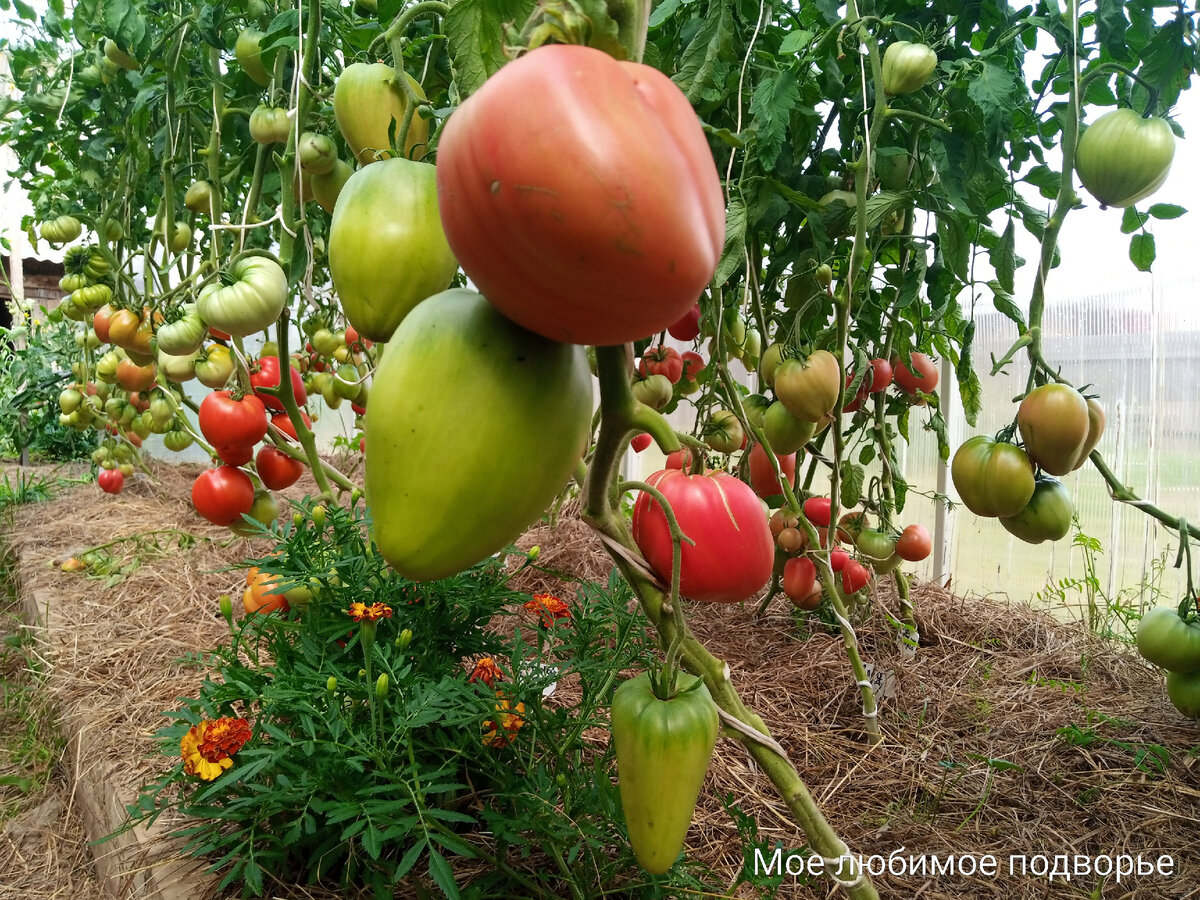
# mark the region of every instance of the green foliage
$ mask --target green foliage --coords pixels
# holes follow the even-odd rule
[[[627,610],[629,591],[616,576],[606,585],[582,584],[569,616],[548,627],[520,606],[531,598],[508,589],[501,562],[493,560],[448,580],[418,585],[395,576],[363,540],[364,521],[339,507],[330,509],[321,528],[299,507],[293,523],[279,531],[279,552],[252,562],[277,578],[280,592],[306,585],[314,596],[288,613],[259,613],[232,622],[229,642],[189,660],[209,673],[196,697],[167,715],[171,723],[158,732],[163,754],[179,761],[130,807],[131,821],[152,820],[171,807],[195,818],[180,827],[190,853],[208,856],[222,875],[222,885],[241,884],[244,893],[261,894],[266,877],[373,887],[378,896],[390,896],[396,883],[453,897],[591,895],[628,877],[633,862],[626,848],[609,750],[587,732],[607,725],[607,708],[621,668],[643,666],[651,650],[638,621]],[[179,741],[194,724],[221,716],[243,716],[252,723],[254,737],[233,756],[233,766],[208,783],[184,772]],[[355,601],[386,604],[393,611],[370,629],[346,614]],[[504,675],[491,686],[470,678],[476,659],[491,656]],[[465,886],[451,878],[454,860],[485,860],[484,871]],[[675,883],[695,883],[685,871]],[[646,888],[640,896],[659,896],[657,888]]]
[[[60,425],[57,395],[74,380],[70,371],[70,361],[78,352],[74,339],[74,322],[44,323],[44,312],[31,318],[28,324],[9,330],[0,328],[0,455],[14,457],[27,449],[33,459],[61,461],[87,458],[95,445],[94,436]]]

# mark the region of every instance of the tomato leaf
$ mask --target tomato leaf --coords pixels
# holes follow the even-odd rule
[[[974,321],[968,323],[964,333],[960,355],[955,367],[964,414],[967,424],[974,427],[982,407],[982,386],[972,364],[972,346],[975,329]]]
[[[792,111],[799,99],[800,87],[793,71],[787,69],[776,74],[765,77],[755,89],[750,105],[753,127],[757,132],[757,152],[765,171],[773,171],[788,132]]]
[[[476,90],[507,61],[503,22],[524,22],[533,10],[533,0],[460,0],[452,5],[443,22],[456,84],[459,90],[459,99],[464,99]]]
[[[1157,219],[1164,220],[1169,220],[1177,218],[1187,213],[1187,208],[1172,204],[1161,203],[1152,205],[1147,211],[1149,215]]]
[[[116,42],[120,50],[135,51],[146,37],[146,23],[138,11],[129,0],[107,0],[103,5],[103,23],[106,30]]]
[[[732,197],[728,205],[726,215],[726,230],[724,247],[713,278],[715,284],[722,285],[737,271],[744,267],[745,261],[745,242],[747,226],[747,211],[744,201],[737,197]]]
[[[1125,60],[1129,58],[1128,49],[1125,42],[1125,36],[1130,24],[1125,14],[1125,0],[1098,0],[1095,15],[1098,37],[1101,43],[1116,60]]]
[[[1017,305],[1012,294],[1004,289],[997,281],[989,281],[987,286],[993,290],[993,302],[996,309],[1019,326],[1021,331],[1025,331],[1027,327],[1022,310]]]
[[[997,281],[1004,290],[1011,294],[1014,289],[1014,275],[1016,266],[1015,245],[1015,221],[1010,217],[998,244],[989,254],[990,259],[997,275]]]
[[[843,507],[857,506],[862,496],[862,489],[865,477],[865,470],[859,465],[850,460],[844,460],[841,467],[841,483],[840,502]]]
[[[1150,218],[1149,214],[1140,212],[1134,206],[1129,206],[1124,211],[1122,218],[1121,229],[1122,233],[1129,234],[1140,230]]]
[[[720,3],[711,5],[709,15],[683,52],[680,60],[678,72],[672,77],[694,106],[702,102],[714,103],[720,101],[724,95],[727,78],[736,60],[733,44],[734,27],[731,4]]]
[[[780,44],[778,51],[779,55],[799,53],[807,49],[815,36],[814,32],[803,29],[795,29],[787,32]]]
[[[927,428],[935,433],[938,445],[939,455],[942,461],[948,461],[950,454],[950,450],[947,432],[947,424],[939,409],[931,415]]]
[[[1156,249],[1154,235],[1144,232],[1131,237],[1129,252],[1130,259],[1139,271],[1147,272],[1151,270],[1156,257]]]
[[[299,27],[299,10],[292,9],[279,13],[271,22],[265,35],[260,41],[260,48],[263,53],[275,46],[284,46],[293,49],[298,49],[298,40],[297,31]]]
[[[678,10],[681,5],[681,0],[664,0],[655,7],[649,19],[648,27],[652,30],[660,26],[674,15]]]

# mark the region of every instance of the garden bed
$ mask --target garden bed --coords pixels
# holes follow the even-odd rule
[[[881,596],[870,622],[858,628],[864,654],[887,686],[879,720],[885,741],[872,749],[859,742],[863,719],[839,640],[779,602],[759,621],[753,606],[691,606],[688,616],[697,635],[728,660],[736,688],[773,729],[838,832],[857,853],[922,857],[997,857],[996,875],[878,878],[881,896],[926,898],[1056,896],[1143,898],[1185,897],[1200,884],[1200,730],[1169,706],[1160,677],[1130,654],[1028,608],[981,598],[961,598],[927,584],[915,590],[922,649],[911,661],[900,655],[884,612],[895,613],[894,597]],[[171,763],[156,754],[152,736],[179,696],[195,696],[198,672],[177,662],[183,654],[212,647],[227,633],[215,598],[242,590],[243,572],[224,568],[265,549],[198,520],[187,502],[196,467],[153,466],[154,480],[138,477],[116,498],[104,497],[94,485],[77,488],[54,500],[21,508],[8,542],[17,556],[26,614],[42,623],[43,654],[53,667],[45,685],[65,734],[71,798],[89,840],[119,826],[124,804]],[[753,819],[750,847],[800,849],[804,840],[766,778],[752,766],[739,743],[721,740],[689,839],[689,855],[711,866],[710,883],[731,886],[743,871],[743,843],[723,796]],[[152,834],[136,830],[93,849],[106,897],[200,898],[214,894],[214,881],[195,860],[182,860],[163,832],[179,822],[162,818]],[[1103,879],[1085,875],[1070,882],[1009,873],[1010,855],[1172,857],[1172,874]],[[557,532],[543,526],[524,536],[522,546],[538,544],[546,567],[602,579],[610,567],[585,526],[569,517]],[[109,581],[60,571],[63,560],[116,538],[155,533],[141,541],[137,569]],[[779,897],[824,897],[829,884],[787,877]],[[345,897],[343,892],[268,884],[270,897]],[[519,576],[526,590],[569,590],[529,570]],[[758,896],[754,887],[726,888],[736,897]]]

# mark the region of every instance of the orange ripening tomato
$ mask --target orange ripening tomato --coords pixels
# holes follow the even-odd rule
[[[277,611],[288,612],[290,608],[286,597],[282,594],[274,594],[275,580],[271,575],[262,572],[256,567],[251,567],[247,572],[247,586],[243,594],[243,606],[246,614],[262,613],[266,614]]]

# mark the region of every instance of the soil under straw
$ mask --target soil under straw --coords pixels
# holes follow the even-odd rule
[[[894,688],[879,714],[884,741],[872,749],[861,742],[861,705],[839,639],[778,600],[762,621],[754,618],[754,606],[690,605],[688,615],[695,633],[729,662],[735,687],[772,728],[836,830],[856,853],[940,858],[994,855],[1000,867],[995,876],[883,877],[876,879],[882,897],[932,899],[1045,897],[1200,898],[1200,726],[1181,717],[1167,701],[1161,677],[1133,654],[1091,638],[1080,628],[1011,602],[957,597],[932,585],[913,590],[922,645],[914,660],[902,658],[887,619],[897,608],[894,594],[878,596],[869,622],[858,628],[864,655]],[[167,764],[153,753],[152,734],[177,697],[195,694],[197,673],[174,662],[183,653],[216,645],[225,632],[214,598],[241,589],[242,573],[220,569],[264,550],[199,521],[187,503],[196,467],[154,466],[154,481],[136,477],[118,499],[104,498],[94,485],[22,510],[10,541],[26,563],[20,572],[26,589],[50,589],[71,623],[45,650],[55,667],[46,687],[63,720],[82,713],[95,724],[85,730],[86,758],[105,763],[119,789],[133,793]],[[716,882],[731,886],[742,868],[742,842],[719,797],[726,795],[757,820],[756,847],[800,849],[805,841],[771,784],[733,740],[721,740],[688,842],[690,858],[710,865]],[[97,897],[82,871],[73,822],[57,819],[45,844],[0,859],[0,897]],[[106,591],[93,579],[59,572],[56,562],[112,538],[173,526],[200,537],[194,549],[147,562],[135,576]],[[1173,857],[1173,875],[1063,881],[1009,874],[1010,855]],[[540,545],[539,565],[585,578],[604,581],[612,565],[585,525],[567,514],[556,531],[544,525],[524,535],[519,546]],[[830,884],[787,878],[779,897],[828,897]],[[570,595],[570,586],[526,569],[521,587]],[[273,885],[269,896],[329,898],[346,894]],[[744,884],[729,895],[755,896]]]

